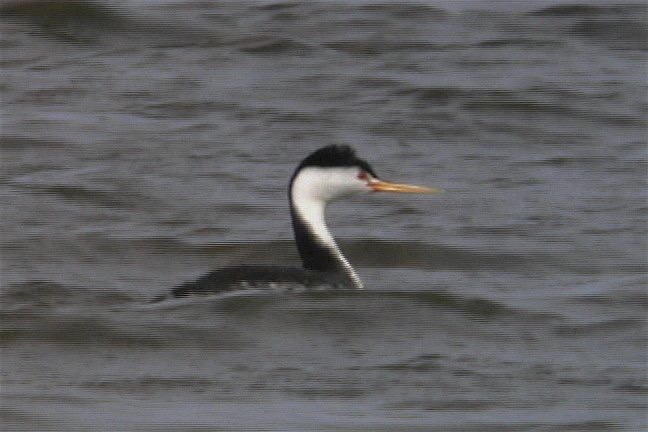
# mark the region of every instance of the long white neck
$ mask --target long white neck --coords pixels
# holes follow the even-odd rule
[[[305,172],[305,175],[300,174],[293,182],[290,192],[291,213],[295,238],[304,267],[311,270],[330,272],[344,272],[357,288],[363,288],[362,282],[350,263],[342,253],[327,227],[325,219],[325,211],[327,201],[334,198],[321,182],[317,175],[309,175]]]

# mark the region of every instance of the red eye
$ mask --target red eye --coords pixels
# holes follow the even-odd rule
[[[362,171],[360,171],[357,176],[358,179],[363,180],[368,180],[368,176],[366,172]]]

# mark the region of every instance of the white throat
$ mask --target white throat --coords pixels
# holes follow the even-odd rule
[[[337,259],[357,288],[362,289],[363,285],[361,280],[347,259],[342,253],[326,225],[325,216],[326,205],[331,200],[365,190],[355,178],[357,170],[352,168],[337,168],[333,169],[310,167],[301,171],[293,181],[290,193],[294,208],[300,218],[308,227],[315,240],[321,245],[329,249]]]

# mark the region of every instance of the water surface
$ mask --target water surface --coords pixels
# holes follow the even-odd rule
[[[487,2],[121,2],[12,2],[2,6],[2,176],[2,316],[2,430],[73,430],[474,431],[636,431],[646,429],[646,81],[646,7],[639,3]],[[264,293],[149,303],[151,299],[214,268],[244,263],[297,265],[285,196],[288,179],[297,163],[312,150],[331,143],[352,144],[384,179],[444,187],[444,196],[369,196],[334,204],[329,211],[331,227],[368,289],[294,294]]]

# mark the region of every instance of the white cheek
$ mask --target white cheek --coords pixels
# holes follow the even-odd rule
[[[328,184],[329,194],[329,199],[335,199],[364,192],[369,191],[365,181],[357,178],[357,172],[354,168],[331,173],[330,183]]]
[[[371,192],[371,188],[368,185],[367,181],[359,179],[356,179],[356,180],[353,186],[354,192],[352,193],[364,193]]]
[[[304,199],[320,200],[325,202],[355,194],[369,191],[365,180],[357,178],[358,172],[356,168],[321,168],[314,167],[304,169],[295,180],[293,187],[293,198],[298,196]]]

